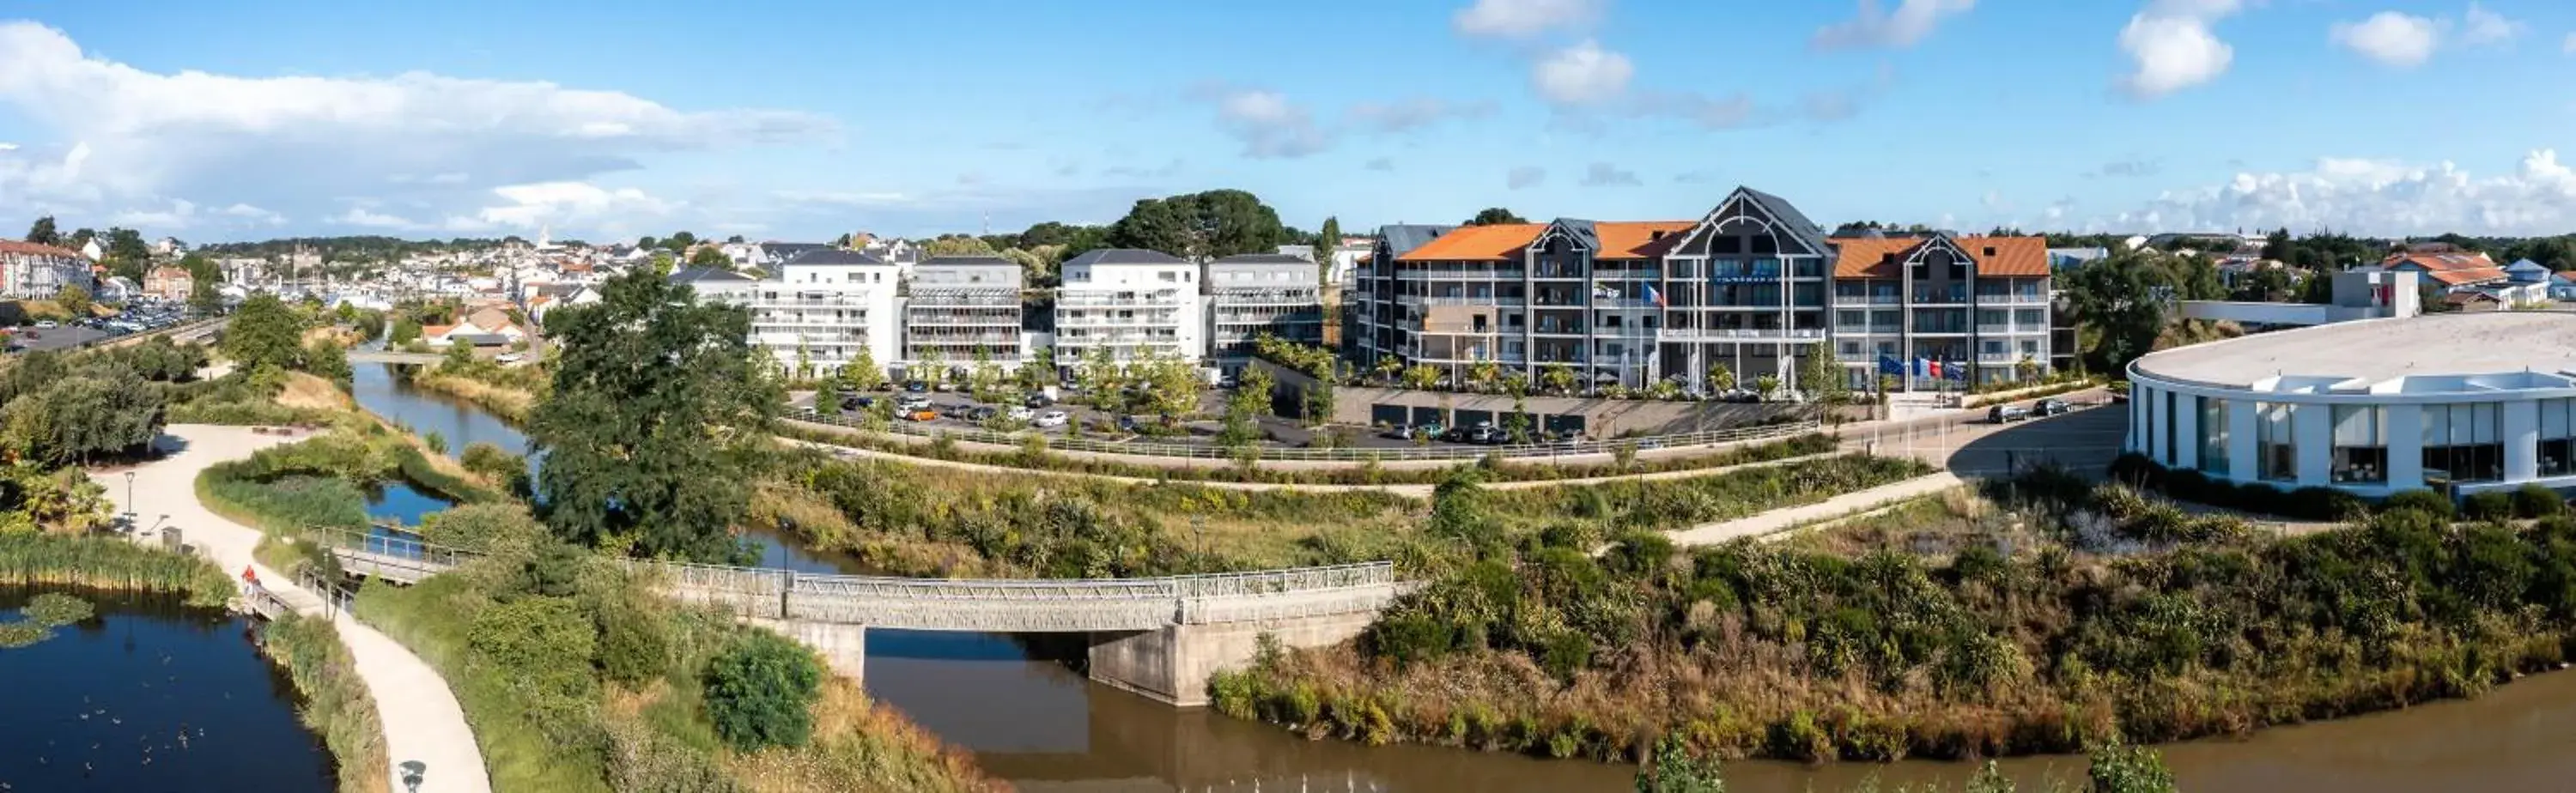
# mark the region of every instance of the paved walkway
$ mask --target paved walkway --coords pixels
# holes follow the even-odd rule
[[[1898,502],[1942,492],[1966,484],[1957,476],[1946,471],[1882,486],[1841,495],[1814,504],[1774,510],[1739,519],[1707,524],[1667,534],[1677,547],[1719,544],[1746,537],[1760,538],[1778,534],[1801,526],[1869,511]]]
[[[293,439],[252,433],[247,427],[172,424],[161,442],[178,450],[166,458],[130,468],[94,470],[88,473],[122,511],[131,493],[141,529],[179,528],[186,543],[200,547],[217,565],[237,578],[242,568],[254,568],[265,587],[301,614],[324,614],[325,604],[320,596],[295,585],[288,577],[255,561],[252,553],[262,533],[224,519],[206,508],[193,496],[197,474],[213,464],[247,457],[256,450]],[[379,712],[391,763],[420,760],[429,770],[419,793],[489,793],[490,787],[479,749],[453,695],[434,670],[395,641],[343,614],[334,621]],[[394,767],[387,768],[392,790],[405,790]]]

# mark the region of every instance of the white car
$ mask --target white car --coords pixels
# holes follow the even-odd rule
[[[898,400],[897,407],[900,411],[910,412],[929,408],[932,403],[928,398],[915,395],[907,395]]]
[[[506,364],[519,362],[524,359],[524,355],[520,353],[513,352],[497,355],[494,359],[496,362]]]
[[[1014,405],[1005,410],[1005,415],[1011,420],[1027,422],[1033,420],[1035,413],[1030,407]]]
[[[1065,426],[1069,421],[1070,417],[1066,411],[1058,410],[1050,410],[1035,415],[1030,421],[1033,427],[1050,428]]]
[[[50,320],[36,322],[35,327],[39,329],[53,329],[57,327],[57,323]]]

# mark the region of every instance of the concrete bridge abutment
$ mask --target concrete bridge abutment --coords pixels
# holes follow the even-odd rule
[[[1376,618],[1372,612],[1209,624],[1175,624],[1145,631],[1089,632],[1088,669],[1092,680],[1176,707],[1203,707],[1209,704],[1208,683],[1216,672],[1245,668],[1256,658],[1262,634],[1274,635],[1283,648],[1325,647],[1356,637]]]
[[[798,642],[817,652],[832,672],[858,684],[864,684],[866,625],[798,620],[786,620],[757,617],[742,617],[743,623],[774,632]]]

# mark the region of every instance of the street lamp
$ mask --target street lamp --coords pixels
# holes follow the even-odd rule
[[[136,476],[136,472],[130,470],[123,473],[123,477],[127,488],[128,497],[125,502],[125,512],[128,517],[128,524],[130,528],[134,518],[140,515],[132,492]]]

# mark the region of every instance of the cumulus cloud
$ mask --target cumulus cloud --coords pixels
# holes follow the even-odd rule
[[[2480,177],[2449,162],[2422,164],[2376,159],[2324,158],[2308,171],[2276,173],[2240,173],[2225,184],[2171,192],[2116,218],[2119,227],[2332,229],[2367,235],[2430,235],[2448,232],[2506,235],[2554,235],[2576,226],[2576,176],[2551,148],[2528,152],[2513,172]]]
[[[1621,97],[1634,74],[1634,65],[1625,54],[1602,48],[1595,40],[1585,39],[1536,61],[1532,66],[1532,84],[1543,99],[1561,106],[1579,106],[1603,104]]]
[[[1266,89],[1206,86],[1192,92],[1201,99],[1215,105],[1220,129],[1241,143],[1243,156],[1260,159],[1304,157],[1324,150],[1331,145],[1331,134],[1318,125],[1309,109],[1291,101],[1282,93]]]
[[[2408,68],[2420,65],[2431,58],[2442,34],[2442,25],[2429,18],[2392,11],[2382,11],[2359,23],[2337,22],[2330,28],[2330,38],[2336,44],[2384,65],[2397,68]]]
[[[2474,46],[2506,43],[2519,37],[2529,27],[2524,23],[2485,8],[2481,3],[2471,2],[2465,14],[2461,39],[2464,43]]]
[[[1810,42],[1816,49],[1833,49],[1865,47],[1903,48],[1912,46],[1931,34],[1944,19],[1973,9],[1976,0],[1897,0],[1897,7],[1891,11],[1885,8],[1881,0],[1860,0],[1856,18],[1819,29]]]
[[[472,220],[492,227],[523,229],[551,226],[591,228],[600,227],[631,227],[630,221],[647,221],[670,216],[679,205],[653,197],[636,188],[606,189],[590,183],[565,181],[506,186],[494,189],[491,193],[506,203],[482,207]]]
[[[1627,105],[1630,115],[1678,119],[1708,130],[1734,129],[1750,125],[1757,121],[1758,108],[1750,96],[1742,93],[1721,97],[1686,91],[1675,92],[1660,91],[1641,94]]]
[[[2119,48],[2135,63],[2134,69],[2119,81],[2119,87],[2135,98],[2150,99],[2209,82],[2224,73],[2232,63],[2233,49],[2213,33],[2211,25],[2242,10],[2241,0],[2149,0],[2124,26],[2118,37]]]
[[[1584,176],[1580,181],[1581,186],[1590,187],[1637,186],[1642,182],[1634,171],[1620,169],[1608,162],[1595,162],[1590,163]]]
[[[1508,189],[1516,190],[1539,185],[1544,181],[1546,174],[1545,169],[1537,166],[1521,166],[1510,169],[1506,174],[1506,185]]]
[[[1456,13],[1452,21],[1455,30],[1464,35],[1489,38],[1529,38],[1554,30],[1588,25],[1598,19],[1607,0],[1477,0],[1473,5]]]
[[[152,72],[87,52],[60,30],[29,22],[0,23],[0,103],[71,145],[79,162],[0,158],[0,213],[32,205],[88,205],[94,212],[134,206],[167,207],[181,199],[207,206],[241,204],[375,228],[393,228],[384,212],[330,215],[331,206],[353,196],[429,204],[433,216],[471,213],[498,186],[584,180],[603,173],[639,168],[652,155],[752,144],[830,140],[839,134],[834,121],[802,113],[762,110],[686,112],[621,92],[579,89],[543,82],[464,79],[417,72],[385,76],[244,77],[196,71]]]

